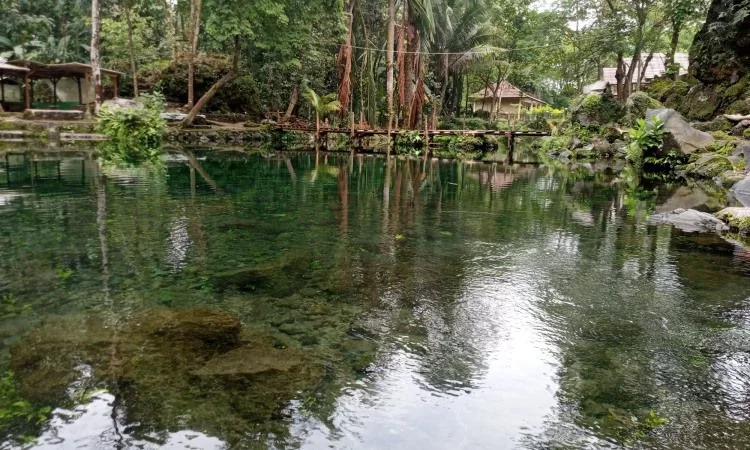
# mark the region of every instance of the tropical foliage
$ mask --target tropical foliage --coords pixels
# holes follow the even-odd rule
[[[160,116],[164,109],[163,97],[158,94],[144,95],[138,106],[125,108],[117,107],[103,107],[98,118],[96,130],[108,136],[109,140],[102,145],[102,156],[105,161],[121,166],[136,166],[146,163],[156,163],[159,159],[163,135],[166,127],[166,121]]]

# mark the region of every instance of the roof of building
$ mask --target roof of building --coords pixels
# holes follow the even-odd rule
[[[496,84],[489,85],[483,89],[471,95],[470,97],[476,100],[490,98],[523,98],[543,104],[547,104],[544,101],[523,92],[518,88],[507,81],[504,81],[499,84],[499,90]]]
[[[603,80],[599,80],[595,82],[590,84],[583,87],[583,93],[586,94],[593,92],[602,92],[606,90],[610,84],[609,82]]]
[[[76,62],[56,64],[46,64],[35,61],[27,60],[12,60],[7,63],[15,67],[30,69],[30,75],[38,78],[49,77],[58,78],[70,76],[85,76],[91,73],[92,69],[91,65]],[[102,68],[101,73],[105,75],[114,76],[119,76],[124,75],[120,72]]]
[[[22,67],[17,66],[5,63],[0,61],[0,72],[28,72],[29,70],[28,68]]]
[[[643,79],[648,82],[659,76],[666,74],[666,66],[667,56],[662,53],[654,53],[646,68]],[[680,64],[680,75],[686,74],[689,67],[689,57],[687,53],[676,53],[674,59],[676,64]],[[616,75],[617,67],[610,67],[608,68],[603,68],[601,81],[605,81],[613,85],[617,85]],[[645,54],[641,56],[641,64],[645,64],[649,55]],[[626,71],[632,59],[633,58],[625,58]],[[642,70],[639,66],[638,70]]]

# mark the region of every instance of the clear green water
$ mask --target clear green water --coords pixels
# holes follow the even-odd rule
[[[32,163],[13,155],[0,173],[0,423],[0,448],[17,448],[25,437],[33,448],[489,448],[745,448],[750,438],[750,254],[711,237],[684,235],[672,229],[646,226],[645,211],[670,197],[675,188],[659,187],[653,197],[634,192],[604,173],[554,173],[544,168],[396,161],[388,172],[384,159],[356,156],[322,156],[316,167],[315,154],[256,156],[214,155],[170,162],[164,172],[99,170],[95,162],[76,157]]]

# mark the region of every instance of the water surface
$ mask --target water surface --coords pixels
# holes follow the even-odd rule
[[[750,311],[750,259],[746,252],[710,236],[689,236],[672,229],[648,227],[644,217],[659,203],[668,203],[676,185],[636,190],[610,173],[588,170],[557,172],[543,167],[386,160],[372,157],[303,154],[245,155],[202,153],[174,156],[163,170],[103,170],[91,158],[10,155],[0,167],[0,320],[0,402],[27,402],[4,411],[37,413],[41,417],[0,419],[0,448],[18,447],[25,439],[34,448],[468,448],[744,448],[750,437]]]

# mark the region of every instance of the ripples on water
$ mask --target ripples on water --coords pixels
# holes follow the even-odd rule
[[[35,448],[83,447],[94,448],[220,448],[224,447],[381,448],[743,448],[749,441],[750,351],[748,257],[745,251],[715,239],[645,226],[646,211],[679,198],[673,188],[656,187],[652,198],[628,190],[612,176],[584,171],[556,173],[542,167],[397,161],[389,169],[384,160],[359,156],[325,156],[287,155],[181,157],[161,171],[101,169],[86,157],[46,158],[10,155],[0,167],[0,362],[5,400],[27,400],[30,408],[55,407],[48,421],[0,420],[0,448],[17,446],[21,436],[37,437]]]

